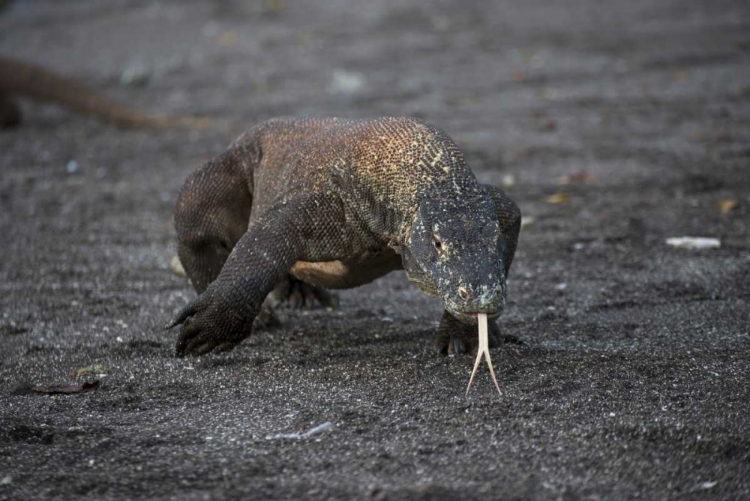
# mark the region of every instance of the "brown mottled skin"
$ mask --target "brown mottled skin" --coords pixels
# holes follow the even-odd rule
[[[32,99],[61,105],[82,114],[110,122],[122,127],[177,127],[203,129],[209,126],[209,119],[199,117],[182,117],[160,116],[138,111],[110,100],[75,81],[52,72],[39,66],[6,57],[0,55],[0,129],[18,126],[21,121],[21,112],[17,105],[11,100],[12,96],[26,97]]]
[[[496,319],[505,304],[507,275],[513,258],[520,229],[520,211],[501,189],[478,183],[457,146],[443,131],[413,118],[385,118],[368,120],[279,118],[264,123],[243,134],[223,154],[196,170],[188,179],[178,199],[175,212],[179,257],[199,296],[178,314],[170,327],[182,324],[176,347],[178,355],[200,355],[216,349],[230,349],[250,335],[252,323],[267,295],[290,275],[312,287],[347,288],[362,285],[394,270],[405,269],[409,279],[428,295],[441,297],[446,308],[437,335],[437,349],[442,353],[468,351],[476,348],[476,313],[483,312]],[[495,337],[499,330],[491,321]]]

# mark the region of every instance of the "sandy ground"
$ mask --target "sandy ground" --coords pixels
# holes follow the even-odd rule
[[[749,499],[750,488],[750,6],[742,1],[571,0],[566,2],[330,1],[76,1],[17,1],[0,13],[0,53],[27,59],[79,79],[119,100],[152,111],[234,117],[252,124],[275,115],[419,116],[446,130],[461,146],[480,180],[508,187],[527,218],[511,275],[509,305],[500,324],[527,344],[497,348],[492,355],[506,395],[499,399],[484,368],[469,396],[464,397],[473,357],[440,358],[430,344],[442,309],[439,301],[426,298],[399,273],[341,295],[339,311],[281,312],[285,327],[256,334],[230,353],[185,360],[172,356],[176,333],[160,329],[194,294],[187,282],[168,268],[176,246],[170,213],[178,190],[191,169],[220,152],[239,131],[124,130],[56,108],[25,102],[25,126],[0,136],[0,498],[5,499],[608,499]],[[28,385],[72,384],[71,371],[100,363],[100,389],[79,395],[29,395]],[[699,251],[670,248],[664,239],[687,235],[719,238],[721,249]],[[328,422],[333,429],[301,438],[283,438]],[[718,210],[721,199],[739,202],[731,212]]]

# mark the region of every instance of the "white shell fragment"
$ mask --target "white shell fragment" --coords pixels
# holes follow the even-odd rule
[[[326,422],[312,428],[306,432],[302,433],[278,434],[265,437],[269,440],[282,439],[301,439],[308,438],[314,435],[322,433],[327,431],[331,431],[335,429],[335,426],[330,422]]]
[[[466,391],[467,396],[473,383],[475,375],[483,355],[484,355],[494,383],[500,395],[502,395],[494,370],[491,359],[488,344],[488,332],[487,315],[483,313],[478,313],[479,343],[477,354],[472,373]]]
[[[715,248],[720,248],[721,244],[720,240],[715,238],[701,237],[690,237],[687,236],[683,237],[676,237],[667,239],[666,243],[671,246],[681,248],[697,250]]]

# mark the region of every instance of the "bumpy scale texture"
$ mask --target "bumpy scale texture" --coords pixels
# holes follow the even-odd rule
[[[476,347],[476,314],[482,312],[496,319],[505,304],[506,282],[519,235],[521,214],[515,203],[499,188],[479,184],[453,141],[443,131],[413,118],[384,118],[368,120],[278,118],[264,123],[241,135],[222,155],[197,169],[187,181],[179,197],[175,213],[179,257],[199,296],[178,314],[171,326],[182,324],[177,344],[178,355],[199,355],[215,349],[230,349],[250,334],[252,323],[268,293],[289,276],[316,287],[347,288],[365,284],[391,271],[404,268],[410,280],[428,295],[441,297],[446,308],[437,336],[437,349],[442,353],[468,351]],[[493,321],[491,331],[497,336],[498,330]]]

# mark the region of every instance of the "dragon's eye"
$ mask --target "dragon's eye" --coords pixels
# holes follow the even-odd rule
[[[438,251],[442,250],[442,244],[440,240],[436,238],[433,240],[433,244],[434,246]]]

